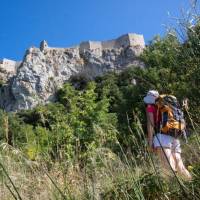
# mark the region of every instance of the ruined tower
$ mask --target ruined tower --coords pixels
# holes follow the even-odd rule
[[[47,48],[48,48],[48,44],[47,41],[43,40],[40,44],[40,50],[43,51]]]

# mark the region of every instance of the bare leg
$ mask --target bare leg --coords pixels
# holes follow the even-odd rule
[[[182,160],[181,155],[180,153],[173,153],[173,156],[176,163],[176,167],[179,174],[180,172],[180,175],[182,175],[186,178],[190,180],[191,178],[192,180],[192,176],[191,175],[184,165]]]
[[[171,149],[167,148],[157,148],[156,151],[161,163],[161,165],[164,170],[164,173],[165,171],[168,175],[169,173],[170,171],[171,173],[172,168],[175,172],[176,170],[176,163],[173,155]]]

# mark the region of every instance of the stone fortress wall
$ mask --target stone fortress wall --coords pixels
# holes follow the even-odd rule
[[[0,69],[12,74],[15,74],[17,69],[21,63],[22,62],[17,62],[9,59],[5,59],[4,57],[4,59],[0,61]]]
[[[107,41],[102,41],[101,44],[103,49],[109,49],[116,48],[116,40],[109,40]]]
[[[117,38],[117,39],[105,41],[99,42],[101,41],[89,41],[81,42],[80,45],[75,46],[67,48],[65,48],[49,47],[47,42],[45,40],[40,43],[40,51],[50,50],[61,51],[76,51],[80,53],[81,53],[88,50],[97,55],[100,56],[102,55],[102,51],[107,49],[111,49],[131,47],[138,47],[141,49],[145,48],[145,44],[143,35],[141,35],[133,33],[128,33]],[[21,62],[17,62],[12,60],[6,59],[2,59],[4,60],[0,60],[0,69],[12,74],[16,73],[18,67],[20,66]],[[32,47],[27,50],[27,54],[30,54],[34,52],[35,47]]]
[[[87,42],[83,42],[78,46],[80,53],[85,52],[83,51],[88,50],[93,51],[93,53],[97,54],[101,54],[102,50],[102,46],[101,42],[97,41],[85,41]]]
[[[86,50],[90,50],[101,49],[101,50],[108,49],[121,48],[125,48],[131,46],[135,47],[136,46],[140,46],[143,48],[145,47],[145,43],[144,40],[143,35],[140,35],[132,33],[128,33],[128,34],[123,35],[118,38],[114,40],[110,40],[101,42],[97,41],[90,41],[82,42],[79,47],[80,49],[80,51]]]
[[[80,53],[85,51],[88,50],[89,50],[95,53],[95,52],[99,54],[102,50],[108,49],[123,48],[130,47],[128,46],[136,47],[138,46],[143,49],[145,46],[144,38],[143,35],[141,35],[133,33],[128,33],[117,38],[117,39],[105,41],[99,42],[101,41],[86,41],[79,43],[81,44],[70,48],[59,48],[49,47],[46,41],[42,41],[40,45],[40,50],[43,51],[46,49],[49,49],[62,50],[74,48],[79,49]]]

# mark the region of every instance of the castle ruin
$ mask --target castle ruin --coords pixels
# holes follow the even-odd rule
[[[138,49],[139,55],[145,47],[145,43],[144,40],[143,35],[141,35],[133,33],[128,33],[117,38],[117,39],[105,41],[89,41],[81,42],[79,45],[67,48],[61,48],[49,47],[47,42],[44,40],[40,43],[40,47],[39,49],[42,53],[43,52],[50,50],[64,51],[68,50],[73,49],[80,53],[80,54],[86,51],[90,51],[97,56],[101,56],[102,55],[102,51],[108,49],[116,49],[132,47]],[[17,62],[12,60],[6,59],[4,59],[0,61],[0,70],[11,74],[15,74],[21,62]],[[30,54],[31,57],[32,50],[33,51],[39,48],[32,47],[28,49],[26,54]]]
[[[89,41],[83,42],[78,45],[67,48],[50,47],[46,41],[41,41],[39,48],[31,47],[27,50],[22,62],[18,62],[7,59],[0,60],[0,81],[3,83],[0,89],[0,107],[8,111],[15,111],[23,109],[29,109],[34,107],[39,104],[45,104],[54,101],[56,98],[55,94],[58,88],[62,87],[63,84],[75,76],[84,76],[90,79],[111,71],[119,72],[131,66],[144,67],[144,63],[138,57],[142,52],[145,47],[144,39],[142,35],[130,33],[121,36],[114,40],[102,41]],[[135,79],[132,84],[136,84]]]
[[[141,35],[133,33],[128,33],[117,38],[117,39],[105,41],[99,42],[101,41],[85,41],[80,43],[80,45],[78,45],[70,48],[73,48],[79,49],[80,54],[81,53],[85,51],[90,51],[97,55],[101,56],[102,50],[109,49],[115,49],[131,47],[139,47],[140,49],[144,49],[145,47],[145,43],[143,35]],[[69,48],[59,48],[49,47],[46,41],[44,39],[40,44],[40,49],[42,52],[47,49],[57,49],[57,50],[71,49]]]
[[[124,48],[131,47],[138,47],[138,46],[142,49],[146,48],[145,47],[145,44],[143,35],[140,35],[132,33],[128,33],[128,34],[123,35],[118,38],[113,40],[103,41],[102,42],[96,41],[88,41],[82,42],[79,46],[80,53],[81,52],[88,50],[98,54],[103,50],[108,49]]]
[[[46,41],[44,39],[40,44],[40,50],[43,52],[47,47],[48,49],[48,45]]]
[[[17,69],[21,63],[22,62],[18,62],[8,59],[4,58],[4,59],[0,61],[0,70],[4,71],[11,74],[15,74]]]

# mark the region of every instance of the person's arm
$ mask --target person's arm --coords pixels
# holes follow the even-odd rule
[[[150,149],[153,148],[153,141],[154,127],[155,126],[154,123],[154,116],[152,112],[146,112],[147,118],[147,128],[148,136],[147,140],[148,142],[148,146]]]

